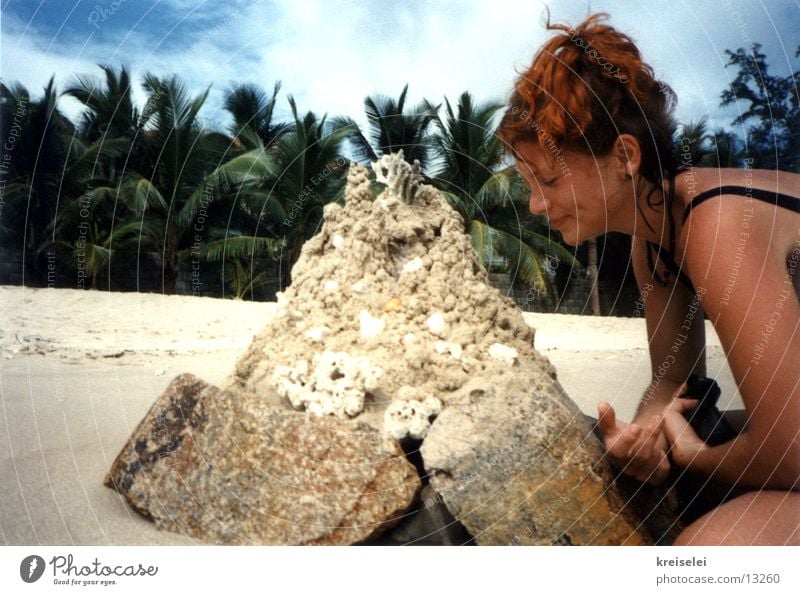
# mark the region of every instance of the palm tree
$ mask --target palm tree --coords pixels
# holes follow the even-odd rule
[[[250,84],[246,84],[235,86],[229,89],[225,96],[224,108],[233,115],[234,122],[230,129],[232,136],[250,148],[255,148],[254,140],[248,132],[255,135],[264,147],[273,147],[281,135],[291,130],[291,125],[287,123],[273,123],[274,110],[281,85],[279,80],[274,86],[272,96],[268,97],[260,87]]]
[[[716,129],[709,136],[711,146],[709,153],[706,157],[707,165],[711,167],[724,168],[731,168],[739,166],[739,158],[740,152],[738,139],[734,133],[721,127]]]
[[[106,171],[95,171],[94,174],[102,173],[109,180],[114,180],[130,169],[142,173],[147,173],[148,163],[145,144],[144,126],[152,112],[153,102],[149,101],[142,112],[134,105],[130,72],[123,66],[117,72],[110,66],[98,65],[103,71],[105,76],[102,81],[91,75],[82,74],[76,75],[61,94],[73,97],[85,105],[86,109],[80,116],[76,139],[87,144],[98,142],[116,141],[123,138],[127,143],[127,150],[110,163]]]
[[[230,159],[230,140],[223,133],[204,131],[198,119],[198,113],[207,98],[208,90],[194,98],[190,98],[182,81],[176,75],[163,79],[147,74],[143,84],[150,96],[143,117],[149,127],[143,132],[148,162],[146,172],[127,170],[115,187],[107,186],[94,189],[91,194],[95,200],[102,201],[109,195],[119,199],[126,209],[120,223],[115,224],[113,237],[126,242],[134,235],[141,251],[160,252],[162,265],[162,288],[165,293],[175,293],[180,258],[194,251],[205,259],[212,259],[220,253],[219,245],[225,245],[222,251],[244,253],[247,247],[257,245],[261,251],[271,244],[268,238],[236,236],[207,243],[206,238],[220,220],[224,222],[227,208],[240,190],[264,184],[266,179],[275,174],[274,161],[262,148],[246,151]]]
[[[711,153],[708,144],[709,136],[707,130],[707,123],[705,118],[690,121],[681,125],[679,134],[676,142],[679,162],[684,165],[697,167],[705,163],[707,156]]]
[[[344,117],[336,118],[334,122],[336,128],[349,127],[352,131],[349,137],[356,159],[363,162],[374,162],[382,155],[402,151],[406,160],[411,163],[418,159],[423,173],[429,164],[429,141],[428,128],[435,118],[437,108],[425,100],[409,113],[405,113],[408,85],[406,84],[397,100],[381,95],[369,96],[365,98],[364,103],[369,129],[366,136],[352,119]]]
[[[70,140],[74,132],[74,126],[57,108],[58,95],[51,77],[40,99],[33,101],[26,87],[16,83],[9,86],[0,82],[0,138],[6,139],[5,152],[9,157],[3,164],[4,200],[0,230],[3,248],[21,255],[23,282],[38,285],[45,283],[47,265],[44,252],[51,249],[53,242],[52,231],[55,224],[62,195],[68,195],[79,187],[86,162],[98,156],[97,146],[90,151],[80,146],[70,147]]]
[[[137,248],[139,241],[138,234],[141,224],[137,221],[132,221],[113,227],[114,213],[114,197],[112,193],[95,191],[91,189],[84,194],[67,201],[60,213],[54,232],[57,246],[67,252],[71,266],[76,273],[77,288],[98,289],[98,279],[105,277],[106,288],[111,289],[110,261],[114,252]]]
[[[321,222],[324,205],[332,201],[344,203],[344,186],[347,161],[342,155],[343,142],[353,133],[353,128],[338,119],[330,123],[325,115],[319,119],[312,111],[300,118],[294,98],[290,96],[289,101],[294,120],[293,129],[279,138],[275,146],[275,154],[277,174],[269,188],[268,201],[276,201],[282,206],[286,215],[281,222],[267,219],[262,221],[273,229],[281,239],[284,247],[282,258],[282,287],[291,283],[290,271],[299,256],[303,243],[316,233]]]
[[[590,281],[590,296],[593,315],[597,316],[601,315],[599,292],[599,282],[598,259],[597,238],[592,238],[588,243],[588,273]]]
[[[227,286],[232,297],[242,300],[248,292],[252,298],[254,290],[268,282],[266,271],[255,273],[258,259],[266,257],[279,260],[284,251],[285,242],[279,235],[279,222],[285,218],[284,205],[271,193],[272,182],[262,178],[257,184],[253,180],[237,186],[234,198],[225,203],[224,225],[212,225],[202,246],[189,253],[208,262],[219,264],[224,296]],[[271,97],[267,96],[260,87],[250,84],[232,86],[226,93],[224,107],[232,115],[234,122],[229,128],[231,154],[237,157],[249,152],[252,156],[265,153],[278,170],[275,158],[278,139],[294,128],[292,123],[274,122],[274,109],[281,84],[276,81]]]
[[[468,91],[460,95],[457,112],[445,98],[445,120],[437,116],[435,120],[438,132],[433,141],[433,152],[441,167],[434,175],[433,182],[441,191],[452,207],[461,214],[475,249],[487,268],[498,254],[507,259],[512,275],[539,292],[553,295],[545,261],[548,255],[575,266],[580,266],[571,253],[553,239],[534,230],[527,209],[528,188],[514,167],[502,166],[503,152],[501,141],[494,131],[493,117],[502,106],[499,102],[476,105]]]
[[[104,82],[90,75],[80,74],[75,76],[62,93],[78,100],[88,108],[81,116],[78,128],[78,135],[87,142],[93,142],[103,138],[132,138],[136,133],[140,125],[140,114],[133,101],[130,74],[123,65],[117,73],[111,66],[99,65],[105,75]]]

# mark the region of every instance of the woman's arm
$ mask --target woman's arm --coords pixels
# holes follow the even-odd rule
[[[749,416],[748,429],[737,439],[714,448],[698,445],[687,430],[676,433],[678,422],[674,409],[668,412],[665,430],[674,450],[672,459],[675,463],[730,483],[744,486],[792,489],[800,479],[800,304],[786,268],[786,256],[770,243],[768,234],[749,234],[743,251],[736,248],[742,225],[734,209],[724,214],[719,206],[725,202],[724,197],[693,212],[691,226],[692,235],[686,251],[686,267],[701,296],[703,307],[716,329]]]
[[[647,261],[645,241],[634,239],[632,246],[633,267],[641,297],[640,308],[645,314],[651,365],[651,380],[643,395],[632,423],[626,424],[617,420],[612,405],[602,402],[598,406],[599,425],[604,437],[604,445],[609,456],[625,473],[645,482],[658,485],[668,476],[669,464],[666,458],[667,440],[664,435],[661,419],[675,392],[692,373],[705,375],[705,333],[702,310],[692,294],[682,286],[671,283],[661,287],[652,279]]]
[[[676,390],[693,374],[704,376],[706,372],[705,343],[705,329],[702,309],[699,301],[683,286],[673,281],[664,286],[657,284],[652,278],[647,259],[647,249],[644,240],[634,239],[632,247],[632,257],[634,273],[640,290],[646,323],[651,369],[651,381],[640,402],[634,421],[646,422],[650,418],[661,414],[671,401]]]

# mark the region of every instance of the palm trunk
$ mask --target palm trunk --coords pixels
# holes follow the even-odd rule
[[[281,286],[280,290],[283,291],[291,284],[291,270],[299,256],[300,252],[300,248],[292,249],[287,252],[285,258],[281,263],[281,269],[280,273],[281,281]]]
[[[596,239],[589,240],[588,253],[588,267],[589,277],[591,284],[591,296],[592,314],[596,316],[601,315],[600,306],[598,279],[598,271],[597,244]]]
[[[163,283],[162,290],[164,294],[176,294],[176,284],[178,273],[177,252],[177,239],[173,237],[173,234],[169,234],[165,246],[162,267],[162,275]]]

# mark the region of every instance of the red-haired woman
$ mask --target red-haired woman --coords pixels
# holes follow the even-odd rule
[[[609,457],[630,476],[659,485],[676,469],[747,491],[696,519],[676,540],[676,545],[800,544],[800,325],[800,175],[778,171],[682,167],[673,150],[672,89],[656,79],[631,39],[603,22],[608,16],[598,13],[575,28],[547,24],[559,32],[538,51],[531,66],[519,77],[499,131],[516,160],[518,169],[531,187],[530,212],[545,215],[571,246],[613,230],[631,235],[634,274],[644,299],[653,378],[631,424],[620,422],[609,404],[600,402],[598,425]],[[735,437],[715,446],[703,441],[687,420],[698,401],[684,397],[688,378],[705,375],[705,342],[703,312],[715,327],[746,408],[746,423]]]

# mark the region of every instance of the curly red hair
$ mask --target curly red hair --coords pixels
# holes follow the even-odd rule
[[[669,86],[655,79],[651,66],[644,62],[636,45],[629,37],[603,22],[608,19],[607,13],[598,13],[590,16],[575,28],[559,24],[551,24],[548,16],[546,28],[560,32],[539,48],[530,67],[520,74],[497,133],[512,152],[516,143],[528,141],[596,155],[606,155],[620,134],[629,133],[638,139],[642,152],[641,174],[652,181],[659,181],[666,174],[674,174],[677,164],[672,147],[672,138],[675,127],[672,115],[676,95]]]

